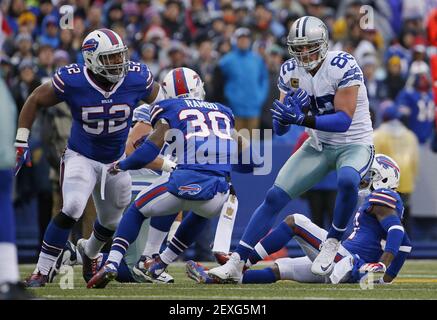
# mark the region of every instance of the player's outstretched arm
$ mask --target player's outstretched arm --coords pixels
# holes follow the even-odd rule
[[[142,168],[154,160],[159,155],[162,148],[164,144],[165,139],[165,135],[169,128],[168,123],[161,119],[156,123],[152,132],[142,145],[137,149],[129,156],[124,160],[113,163],[107,171],[112,174],[116,174],[121,171],[141,169]]]
[[[15,144],[16,150],[16,157],[15,176],[25,162],[27,166],[31,166],[29,146],[28,141],[30,133],[30,129],[35,119],[38,110],[42,108],[49,107],[61,102],[60,98],[56,95],[51,82],[47,82],[36,88],[26,100],[19,116],[18,127]]]
[[[140,147],[140,146],[148,136],[152,130],[152,126],[148,123],[143,122],[139,120],[134,126],[130,132],[127,140],[125,152],[127,156],[133,153],[136,149]],[[155,170],[168,171],[166,172],[172,171],[176,164],[172,161],[166,158],[157,157],[145,167],[149,169]]]
[[[23,106],[19,116],[18,124],[18,128],[25,128],[30,129],[35,119],[38,109],[45,108],[53,106],[61,102],[60,98],[56,94],[53,87],[51,82],[46,82],[35,89],[27,99]]]
[[[405,232],[399,217],[393,209],[385,206],[373,205],[371,213],[375,215],[377,219],[383,228],[387,231],[386,244],[384,251],[379,260],[381,262],[387,267],[391,265],[393,261],[398,254],[399,250],[404,238]],[[383,279],[386,283],[390,282],[395,278],[386,272],[384,273]]]

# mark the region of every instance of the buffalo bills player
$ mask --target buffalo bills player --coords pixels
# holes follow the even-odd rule
[[[51,81],[36,88],[26,101],[20,114],[15,146],[17,155],[16,174],[20,169],[23,163],[28,160],[28,142],[31,126],[39,109],[50,107],[64,100],[69,105],[73,118],[73,122],[69,140],[61,161],[61,176],[60,180],[63,203],[61,211],[51,222],[46,230],[36,269],[25,282],[26,286],[35,287],[44,286],[51,278],[50,270],[67,241],[71,229],[82,214],[88,199],[92,193],[97,212],[97,217],[91,237],[83,248],[84,278],[88,281],[96,266],[96,257],[104,244],[113,234],[121,218],[124,209],[130,202],[131,179],[127,172],[116,176],[106,176],[107,165],[124,157],[125,145],[132,119],[132,112],[141,100],[150,103],[161,100],[162,95],[159,84],[155,82],[151,73],[146,65],[129,61],[127,57],[127,49],[119,35],[108,29],[100,29],[92,32],[83,40],[82,51],[85,64],[71,64],[57,70]]]
[[[296,258],[285,258],[277,259],[272,267],[259,270],[247,270],[240,279],[240,283],[270,283],[280,280],[292,280],[305,283],[326,283],[357,282],[369,272],[377,273],[382,275],[376,282],[382,284],[390,284],[398,274],[411,250],[411,243],[401,223],[404,209],[402,201],[396,190],[399,184],[400,172],[398,166],[394,160],[382,154],[377,154],[368,175],[362,181],[362,189],[359,194],[364,200],[355,216],[353,230],[347,239],[343,241],[335,258],[335,265],[331,273],[327,275],[316,275],[311,272],[312,262],[319,252],[319,247],[327,235],[327,231],[317,226],[304,216],[300,214],[290,215],[267,236],[256,245],[250,256],[246,266],[253,265],[284,246],[294,237],[307,256]],[[200,283],[217,283],[216,279],[209,276],[205,267],[190,260],[186,267],[188,276]]]
[[[231,161],[236,145],[234,137],[234,118],[230,109],[218,103],[210,103],[203,100],[205,95],[202,79],[192,70],[187,68],[177,68],[167,74],[162,85],[168,99],[162,101],[154,105],[151,110],[151,122],[154,128],[146,141],[126,159],[114,162],[109,169],[110,174],[117,175],[128,170],[137,169],[154,160],[166,140],[174,140],[172,144],[177,155],[177,167],[169,177],[163,177],[139,194],[136,200],[125,213],[117,230],[107,262],[88,283],[87,288],[101,288],[106,286],[108,282],[116,278],[123,257],[131,244],[136,238],[143,222],[147,217],[168,215],[181,210],[193,210],[192,214],[184,219],[189,221],[191,228],[183,228],[184,232],[177,231],[170,244],[176,250],[169,250],[161,255],[152,271],[152,277],[156,277],[165,270],[166,265],[173,261],[177,256],[178,252],[182,251],[190,245],[204,225],[204,221],[219,214],[223,206],[229,197]]]

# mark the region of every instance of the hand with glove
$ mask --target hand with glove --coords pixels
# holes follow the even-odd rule
[[[362,273],[366,273],[370,272],[375,273],[385,273],[386,269],[386,268],[385,264],[381,262],[376,262],[378,263],[366,263],[362,265],[359,269],[360,272]]]
[[[274,100],[273,107],[271,110],[273,120],[278,122],[282,125],[294,124],[298,125],[302,125],[305,118],[305,114],[303,113],[302,109],[310,105],[310,99],[308,95],[305,90],[299,88],[293,95],[287,94],[284,99],[284,103],[282,103],[278,100]]]
[[[24,128],[19,128],[17,132],[17,136],[14,145],[16,149],[16,164],[14,172],[16,176],[17,175],[24,163],[27,167],[31,167],[32,165],[30,157],[30,151],[28,143],[29,134],[30,132],[28,129]]]

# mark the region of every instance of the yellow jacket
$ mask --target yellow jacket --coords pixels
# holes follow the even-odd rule
[[[374,141],[376,153],[382,153],[391,157],[396,161],[400,168],[400,183],[397,190],[401,193],[413,193],[415,185],[415,180],[417,173],[419,156],[418,141],[414,133],[403,125],[399,120],[391,120],[380,125],[380,127],[374,131]]]

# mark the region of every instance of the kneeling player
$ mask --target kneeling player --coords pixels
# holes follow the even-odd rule
[[[400,195],[394,190],[398,187],[400,174],[399,168],[395,161],[387,156],[380,154],[375,157],[367,180],[361,183],[368,183],[369,189],[361,191],[368,193],[355,216],[353,232],[343,241],[335,258],[335,265],[330,275],[323,276],[312,274],[311,269],[312,262],[318,254],[320,245],[326,237],[327,231],[317,226],[304,216],[300,214],[290,215],[267,236],[256,245],[250,256],[247,266],[251,266],[269,255],[277,251],[294,238],[305,252],[306,256],[297,258],[283,258],[276,260],[274,266],[260,270],[249,270],[244,273],[239,283],[272,283],[278,280],[292,280],[305,283],[334,283],[357,282],[369,272],[384,274],[377,282],[382,284],[391,283],[399,272],[411,250],[411,243],[402,225],[401,221],[404,209]],[[203,283],[216,283],[216,280],[209,276],[206,268],[190,260],[187,264],[187,275],[198,282]]]

